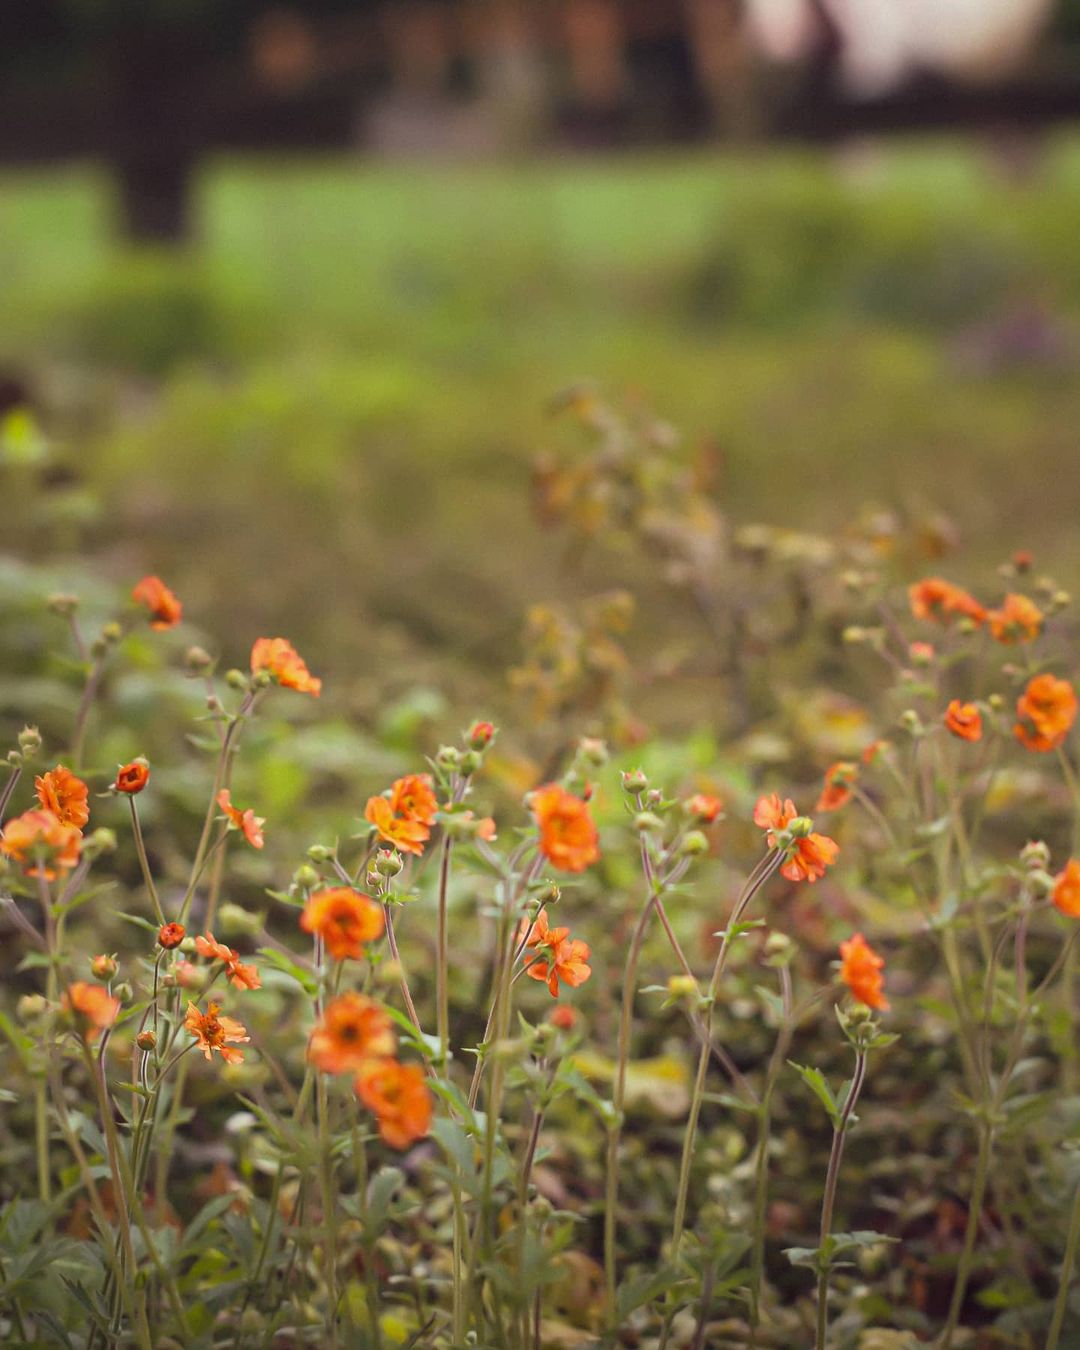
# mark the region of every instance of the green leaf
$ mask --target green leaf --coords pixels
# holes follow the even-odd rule
[[[258,948],[258,953],[271,965],[296,981],[307,994],[314,996],[318,991],[318,983],[314,976],[305,970],[294,961],[277,949],[268,947]]]
[[[616,1305],[616,1316],[620,1323],[631,1313],[638,1308],[654,1301],[684,1279],[681,1273],[674,1267],[662,1267],[658,1271],[646,1273],[623,1283],[618,1290]]]
[[[815,1067],[801,1065],[789,1059],[788,1064],[798,1072],[800,1076],[824,1107],[835,1129],[840,1123],[840,1110],[829,1086],[820,1070]]]

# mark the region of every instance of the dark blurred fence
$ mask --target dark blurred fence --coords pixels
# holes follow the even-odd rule
[[[803,0],[804,52],[783,72],[763,61],[747,19],[748,0],[387,0],[376,3],[312,0],[287,5],[241,0],[4,0],[0,68],[0,162],[23,163],[79,157],[105,158],[116,170],[123,226],[135,238],[177,239],[188,231],[188,186],[199,157],[208,151],[368,148],[388,153],[482,154],[528,146],[614,146],[730,136],[836,137],[853,131],[984,125],[1030,126],[1075,117],[1080,110],[1080,71],[1071,41],[1080,29],[1080,0],[1058,5],[1038,51],[991,80],[962,81],[916,66],[896,86],[854,98],[840,78],[847,38],[831,0]]]

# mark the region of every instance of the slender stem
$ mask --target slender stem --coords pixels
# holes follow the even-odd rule
[[[96,659],[90,671],[83,689],[74,725],[70,753],[73,769],[78,773],[82,764],[82,758],[89,714],[103,674],[105,659],[104,654]]]
[[[382,1350],[378,1287],[374,1262],[374,1243],[377,1237],[370,1229],[368,1210],[368,1188],[369,1184],[366,1145],[358,1127],[358,1114],[354,1101],[351,1106],[351,1134],[353,1158],[356,1176],[358,1211],[361,1227],[361,1244],[363,1256],[368,1319],[373,1343],[373,1350]]]
[[[146,886],[152,902],[159,924],[164,925],[166,921],[159,897],[150,868],[137,807],[136,797],[131,794],[128,798],[131,812],[133,831],[136,849]]]
[[[438,889],[436,981],[437,995],[437,1027],[440,1067],[444,1075],[449,1075],[450,1042],[449,1022],[448,957],[448,891],[453,842],[448,834],[443,840],[440,862]]]
[[[317,1124],[320,1160],[320,1177],[324,1227],[325,1231],[324,1252],[325,1277],[327,1286],[329,1346],[337,1346],[337,1321],[338,1307],[336,1197],[334,1187],[329,1120],[329,1106],[326,1074],[319,1074],[317,1086]]]
[[[969,1204],[965,1236],[946,1322],[939,1345],[939,1350],[947,1350],[951,1347],[962,1309],[973,1260],[976,1240],[981,1217],[982,1206],[989,1170],[993,1132],[992,1124],[988,1120],[983,1122],[980,1134],[974,1186]]]
[[[42,1203],[49,1204],[51,1196],[51,1185],[47,1106],[47,1084],[42,1076],[35,1084],[35,1117],[36,1163],[38,1178],[38,1193]]]
[[[794,1029],[792,1018],[792,985],[790,971],[786,965],[779,970],[783,1007],[783,1018],[766,1074],[758,1116],[758,1137],[755,1170],[754,1216],[751,1277],[751,1324],[754,1342],[760,1318],[761,1295],[764,1277],[764,1254],[769,1165],[769,1147],[771,1132],[771,1109],[773,1096],[781,1067],[786,1061]]]
[[[0,793],[0,824],[2,824],[7,807],[20,779],[22,771],[22,765],[16,765],[12,770],[6,783]]]
[[[817,1327],[816,1350],[825,1350],[828,1318],[828,1292],[830,1263],[824,1249],[830,1238],[835,1198],[848,1124],[865,1080],[867,1052],[859,1049],[856,1055],[856,1068],[840,1119],[835,1126],[823,1200],[818,1257],[820,1265],[817,1294]]]
[[[1045,1350],[1057,1350],[1058,1345],[1067,1307],[1069,1288],[1080,1242],[1080,1185],[1078,1183],[1074,1197],[1057,1293],[1055,1298],[1054,1309]]]

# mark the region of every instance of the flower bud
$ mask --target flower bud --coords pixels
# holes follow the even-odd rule
[[[184,656],[184,665],[191,674],[197,676],[208,674],[213,670],[214,660],[206,650],[200,646],[195,645],[188,648]]]
[[[183,925],[179,923],[173,922],[164,925],[160,928],[157,937],[157,943],[163,950],[170,950],[179,946],[183,941],[186,935],[186,931]]]
[[[389,849],[379,849],[375,857],[375,869],[381,876],[395,876],[403,870],[403,860],[395,850]]]
[[[117,960],[114,955],[102,954],[92,957],[90,964],[91,971],[95,978],[103,982],[109,981],[116,975],[118,968]]]
[[[912,709],[906,709],[900,715],[898,720],[900,726],[910,734],[914,736],[921,734],[923,730],[922,724],[917,712]]]
[[[18,735],[18,747],[24,756],[31,758],[41,750],[42,740],[39,729],[35,726],[26,726]]]
[[[542,881],[534,884],[530,889],[530,897],[539,909],[546,905],[557,904],[561,897],[561,888],[553,881]]]
[[[459,768],[461,761],[461,753],[453,746],[441,746],[435,756],[435,762],[440,768],[450,771],[455,771]]]
[[[68,593],[57,592],[52,594],[47,598],[46,605],[51,612],[62,617],[69,617],[77,611],[80,601],[78,596]]]
[[[1050,858],[1050,851],[1045,842],[1041,841],[1029,841],[1021,850],[1019,856],[1021,864],[1027,869],[1032,871],[1045,869],[1049,866]]]
[[[82,856],[84,860],[92,860],[98,857],[115,852],[117,847],[117,837],[114,830],[100,826],[83,839]]]
[[[23,765],[24,759],[23,755],[16,749],[13,749],[8,752],[6,759],[7,764],[15,768],[19,768]]]
[[[658,816],[651,812],[643,811],[636,814],[633,821],[634,829],[641,833],[659,831],[663,829],[663,822]]]
[[[603,739],[592,737],[584,737],[579,741],[578,750],[578,755],[586,763],[595,768],[603,767],[607,763],[608,757],[607,747]]]
[[[322,864],[328,862],[334,855],[334,851],[324,845],[316,844],[309,847],[307,851],[308,858],[315,864]]]
[[[1057,589],[1051,597],[1050,602],[1050,607],[1052,611],[1058,611],[1071,605],[1071,593],[1062,589]]]
[[[993,693],[988,696],[987,701],[988,706],[992,711],[999,712],[1005,708],[1006,704],[1005,700],[1000,693]]]
[[[493,723],[486,721],[477,721],[470,728],[467,734],[466,739],[469,746],[473,751],[482,751],[491,743],[497,733]]]
[[[303,864],[293,873],[292,880],[293,885],[299,888],[309,890],[319,884],[320,876],[316,869],[309,864]]]
[[[120,767],[113,787],[116,792],[132,795],[142,792],[148,783],[150,772],[148,761],[142,756]]]
[[[772,967],[777,968],[788,965],[795,955],[795,945],[788,935],[778,930],[773,930],[767,938],[763,948],[763,954],[766,964]]]
[[[699,993],[697,982],[692,976],[686,974],[670,975],[667,984],[667,993],[669,1001],[697,1000]]]
[[[21,1022],[27,1022],[35,1020],[44,1014],[48,1009],[49,1005],[47,999],[39,994],[28,994],[20,997],[16,1005],[16,1015]]]
[[[262,668],[252,674],[249,681],[245,676],[245,683],[256,689],[265,689],[270,687],[277,682],[274,675],[269,669]]]
[[[123,635],[123,630],[120,624],[115,621],[111,621],[102,626],[100,637],[103,643],[107,645],[114,645],[120,641]]]
[[[698,857],[706,855],[709,851],[709,842],[703,831],[688,831],[679,845],[679,855],[687,857]]]
[[[249,678],[243,671],[233,668],[227,671],[225,675],[225,681],[228,687],[237,690],[242,690],[247,688],[249,683]]]
[[[813,831],[813,821],[810,817],[804,816],[797,816],[788,823],[787,830],[793,838],[807,838]]]
[[[241,906],[231,902],[223,905],[219,911],[218,920],[222,933],[227,937],[245,936],[254,938],[259,936],[263,928],[263,916],[249,912]]]
[[[369,889],[377,893],[381,893],[384,879],[380,873],[373,868],[369,868],[366,874],[366,884]]]
[[[134,990],[130,983],[125,981],[114,986],[112,991],[115,997],[119,999],[122,1004],[127,1004],[132,1002],[134,998]]]
[[[157,1044],[157,1037],[151,1029],[147,1029],[140,1032],[136,1038],[136,1043],[139,1048],[145,1052],[149,1052],[155,1049]]]
[[[572,1005],[560,1003],[554,1007],[549,1015],[549,1022],[564,1033],[572,1030],[578,1020],[578,1014]]]
[[[622,773],[622,784],[625,791],[632,795],[640,794],[648,789],[648,780],[643,770],[637,769]]]

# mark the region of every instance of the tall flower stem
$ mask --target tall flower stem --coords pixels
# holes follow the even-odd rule
[[[823,1199],[818,1256],[820,1265],[817,1289],[817,1311],[816,1350],[825,1350],[828,1320],[829,1263],[824,1250],[830,1238],[836,1192],[848,1125],[865,1080],[867,1054],[866,1050],[857,1050],[855,1071],[839,1121],[835,1125]]]
[[[1080,1245],[1080,1184],[1078,1184],[1074,1196],[1057,1294],[1046,1346],[1046,1350],[1057,1350],[1067,1307],[1068,1296],[1072,1275]]]
[[[781,1067],[786,1061],[794,1029],[792,1015],[792,987],[790,971],[786,965],[779,970],[783,1008],[783,1019],[768,1067],[758,1112],[758,1138],[755,1164],[754,1215],[751,1262],[751,1327],[754,1340],[760,1319],[761,1295],[764,1277],[764,1255],[772,1100]]]
[[[993,1128],[988,1119],[982,1123],[979,1136],[979,1144],[973,1188],[969,1203],[965,1235],[946,1323],[939,1344],[939,1350],[947,1350],[951,1347],[962,1309],[973,1262],[976,1241],[989,1171],[993,1137]]]
[[[158,922],[163,926],[166,922],[164,914],[149,864],[135,796],[131,794],[129,801],[135,845],[145,883],[153,905]]]
[[[19,781],[22,773],[22,765],[16,765],[12,770],[3,788],[0,792],[0,824],[2,824],[7,807]]]

